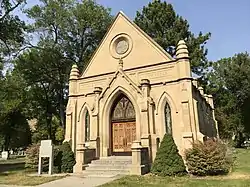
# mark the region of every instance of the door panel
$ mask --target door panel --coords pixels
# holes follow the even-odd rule
[[[136,138],[136,123],[134,122],[118,122],[116,123],[112,123],[112,136],[113,143],[112,141],[113,147],[113,152],[131,152],[131,149],[132,143]]]

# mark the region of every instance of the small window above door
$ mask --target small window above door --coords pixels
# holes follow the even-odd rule
[[[135,120],[135,111],[133,106],[130,100],[123,94],[121,95],[120,95],[116,101],[115,101],[112,112],[112,121],[124,121]]]

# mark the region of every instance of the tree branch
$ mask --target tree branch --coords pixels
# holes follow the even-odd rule
[[[55,35],[54,44],[57,44],[58,42],[58,29],[53,23],[52,25],[54,32]]]
[[[6,47],[8,51],[9,54],[11,51],[11,50],[8,45],[6,41],[0,38],[0,39]]]
[[[18,1],[17,4],[14,5],[14,6],[7,10],[6,11],[2,17],[1,16],[0,21],[3,21],[7,15],[11,13],[13,11],[20,5],[22,5],[20,4],[24,1],[22,0],[20,1]]]

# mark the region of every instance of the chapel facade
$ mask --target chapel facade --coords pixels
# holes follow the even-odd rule
[[[132,156],[132,161],[131,174],[142,174],[143,166],[152,164],[164,134],[168,133],[172,135],[181,155],[183,155],[185,149],[190,147],[193,140],[199,140],[203,141],[205,137],[216,137],[218,133],[217,125],[214,114],[213,99],[211,95],[204,94],[203,88],[197,86],[197,82],[191,75],[190,63],[188,49],[183,39],[178,43],[175,57],[173,58],[134,23],[121,12],[120,12],[115,19],[82,75],[80,75],[77,66],[73,65],[70,75],[69,86],[69,99],[66,111],[66,128],[65,141],[70,141],[72,144],[72,148],[76,156],[76,164],[74,168],[74,172],[80,172],[84,170],[84,166],[94,159],[98,159],[111,156]]]

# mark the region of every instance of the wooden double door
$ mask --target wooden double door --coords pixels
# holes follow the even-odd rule
[[[111,136],[113,137],[110,137],[111,142],[112,154],[117,155],[125,155],[122,153],[130,153],[131,155],[131,147],[134,140],[136,140],[136,117],[134,107],[131,101],[123,94],[121,94],[116,100],[114,103],[112,110],[111,117]]]
[[[131,147],[134,140],[136,140],[136,123],[135,121],[132,121],[128,122],[113,122],[112,125],[112,150],[113,154],[126,153],[131,152]]]

